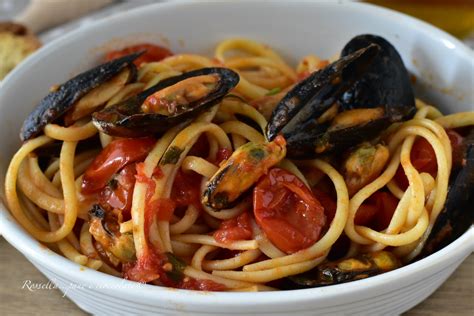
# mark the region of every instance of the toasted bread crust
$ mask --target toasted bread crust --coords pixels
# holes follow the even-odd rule
[[[2,80],[7,74],[9,72],[24,59],[33,52],[38,49],[41,45],[37,37],[29,33],[26,27],[19,24],[8,22],[2,22],[0,25],[0,80]]]

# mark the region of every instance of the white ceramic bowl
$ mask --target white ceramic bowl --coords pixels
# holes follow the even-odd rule
[[[76,31],[47,45],[31,57],[6,78],[0,91],[0,174],[3,178],[10,157],[19,146],[17,134],[24,118],[52,84],[62,82],[78,71],[97,63],[104,50],[113,47],[127,43],[151,39],[168,42],[174,51],[188,51],[210,54],[217,41],[234,36],[246,36],[269,44],[292,61],[310,53],[328,57],[339,51],[352,36],[363,33],[375,33],[383,36],[393,43],[401,53],[408,68],[418,77],[417,88],[419,93],[449,112],[473,110],[474,98],[473,91],[474,57],[473,52],[445,33],[417,20],[388,10],[357,3],[310,3],[229,2],[225,3],[170,3],[140,8],[104,20]],[[472,228],[452,244],[427,258],[392,272],[350,283],[314,289],[260,293],[205,293],[170,289],[137,284],[81,267],[43,247],[18,226],[5,208],[1,206],[0,229],[6,239],[21,252],[43,273],[57,284],[80,307],[86,311],[98,314],[141,314],[145,313],[209,315],[213,314],[304,315],[325,314],[398,314],[416,305],[428,296],[447,279],[456,268],[474,249]]]

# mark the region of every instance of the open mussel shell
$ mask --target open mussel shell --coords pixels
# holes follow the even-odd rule
[[[188,72],[181,75],[165,79],[154,86],[144,91],[137,95],[115,105],[113,105],[93,114],[93,123],[100,130],[108,135],[124,137],[140,137],[163,132],[176,125],[192,120],[200,113],[221,101],[226,94],[238,84],[240,78],[238,74],[230,69],[214,67],[212,68],[203,68]],[[206,75],[217,75],[218,79],[216,87],[203,97],[186,105],[185,109],[174,114],[164,115],[159,113],[145,112],[142,110],[142,106],[146,99],[154,93],[174,85],[191,78]]]
[[[379,251],[377,252],[360,254],[353,257],[346,258],[335,261],[328,261],[321,264],[315,268],[304,273],[286,278],[282,285],[282,289],[298,289],[318,287],[339,284],[367,278],[373,276],[399,268],[401,265],[400,261],[391,253],[387,251]]]
[[[441,249],[459,237],[470,228],[474,220],[474,130],[472,130],[464,140],[465,150],[461,168],[451,176],[450,185],[444,208],[439,215],[421,252],[417,259],[425,257]]]
[[[58,118],[68,111],[78,100],[90,91],[111,78],[127,67],[132,67],[131,73],[136,73],[135,67],[132,62],[143,53],[141,52],[132,54],[107,62],[80,74],[62,84],[56,89],[43,98],[33,111],[28,116],[21,127],[20,137],[23,142],[36,136],[42,132],[44,127]]]
[[[358,79],[362,77],[381,49],[376,45],[372,44],[353,53],[343,57],[324,68],[314,73],[296,85],[279,103],[274,110],[267,126],[266,133],[268,140],[272,140],[279,134],[283,134],[287,142],[287,155],[291,158],[313,158],[317,153],[315,148],[321,148],[324,152],[326,147],[334,147],[330,142],[339,136],[326,133],[330,126],[331,120],[323,121],[318,119],[332,107],[336,106],[339,99]],[[352,145],[354,140],[348,140]],[[366,126],[369,131],[371,126]],[[339,140],[345,143],[346,140]],[[355,134],[351,132],[349,135]]]
[[[339,101],[344,109],[365,108],[373,108],[383,105],[390,122],[394,122],[409,119],[413,116],[416,110],[414,94],[408,72],[398,52],[392,44],[380,36],[368,34],[364,34],[355,37],[346,44],[341,53],[341,56],[347,56],[362,48],[375,44],[380,47],[380,51],[363,76],[348,90],[343,95]]]
[[[131,262],[136,260],[136,253],[132,233],[121,233],[119,230],[120,224],[117,217],[113,212],[106,210],[96,203],[89,212],[89,231],[96,241],[101,244],[102,248],[106,251],[110,253],[124,263]]]

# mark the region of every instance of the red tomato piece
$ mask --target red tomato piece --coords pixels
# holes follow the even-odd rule
[[[159,61],[165,58],[173,55],[173,53],[168,49],[164,47],[157,45],[146,43],[141,44],[133,45],[120,50],[112,51],[106,54],[105,60],[108,61],[122,57],[133,53],[138,52],[144,51],[144,53],[134,61],[135,66],[139,66],[143,63],[147,63],[152,62]]]
[[[107,145],[95,159],[85,172],[82,183],[81,188],[82,193],[87,194],[95,193],[101,190],[113,176],[115,174],[123,167],[130,163],[143,160],[153,147],[156,141],[154,138],[139,138],[135,139],[122,139],[116,140]]]
[[[216,241],[223,243],[229,243],[233,241],[240,240],[247,240],[252,238],[252,231],[249,213],[245,212],[235,218],[231,219],[222,222],[218,230],[214,232],[213,236]]]
[[[206,134],[201,134],[195,144],[193,145],[188,154],[189,156],[206,157],[209,151],[209,144]]]
[[[156,253],[150,249],[147,250],[143,256],[139,257],[136,262],[123,264],[123,278],[130,280],[144,283],[152,281],[157,279],[164,274],[162,267],[165,262],[164,258]]]
[[[220,148],[217,153],[216,158],[216,164],[219,165],[220,165],[221,162],[227,160],[232,155],[232,151],[230,149],[224,148]]]
[[[184,278],[184,280],[183,281],[179,283],[178,288],[183,289],[193,290],[204,291],[223,291],[227,290],[227,287],[221,284],[215,282],[211,280],[199,279],[190,278],[188,277],[189,278]]]
[[[357,210],[354,222],[357,225],[369,226],[375,229],[380,230],[385,229],[388,225],[398,204],[399,200],[390,193],[386,192],[379,192],[381,191],[375,193],[364,203]],[[337,204],[327,193],[317,188],[312,188],[313,193],[324,208],[328,224],[332,221],[336,212]]]
[[[278,168],[272,168],[269,173],[260,180],[254,190],[254,214],[257,222],[271,242],[284,252],[289,253],[293,253],[310,246],[316,242],[319,238],[320,233],[325,224],[326,220],[324,213],[324,209],[319,202],[305,184],[293,174],[285,170]]]
[[[369,225],[369,224],[375,216],[377,214],[378,210],[376,205],[366,204],[368,203],[363,203],[359,208],[357,211],[354,221],[355,225],[361,225],[365,226]]]
[[[99,200],[100,204],[105,206],[107,205],[115,209],[123,210],[122,215],[129,214],[131,208],[133,189],[134,190],[136,169],[134,163],[126,166],[119,172],[117,176],[113,178],[114,181],[108,185],[105,186],[103,190],[99,194]],[[128,220],[130,216],[126,216],[123,220]]]
[[[435,178],[437,171],[437,164],[435,152],[427,140],[423,138],[418,138],[413,145],[410,157],[413,166],[420,172],[430,173]],[[463,138],[455,131],[447,129],[446,131],[451,142],[453,157],[453,163],[457,163],[462,155],[462,146]],[[398,184],[404,191],[408,186],[408,181],[401,165],[396,172],[395,179]]]
[[[179,170],[176,175],[171,194],[171,199],[175,202],[177,207],[181,207],[185,206],[192,205],[199,209],[201,208],[201,194],[200,189],[202,176],[194,172],[184,172]]]
[[[337,207],[337,203],[331,198],[329,194],[318,188],[314,187],[312,191],[315,196],[319,201],[324,208],[324,212],[326,216],[327,222],[329,224],[331,223],[335,215]]]
[[[399,202],[399,200],[389,192],[384,192],[378,191],[369,198],[370,202],[376,205],[377,212],[375,218],[375,220],[371,226],[376,230],[380,231],[388,227]]]

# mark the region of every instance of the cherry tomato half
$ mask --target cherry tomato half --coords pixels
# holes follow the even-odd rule
[[[100,192],[99,197],[99,201],[102,206],[107,205],[115,209],[118,209],[126,212],[122,212],[122,215],[125,215],[124,220],[128,220],[131,208],[133,191],[135,184],[136,167],[135,164],[129,164],[122,169]]]
[[[159,61],[165,58],[173,55],[173,53],[168,49],[164,47],[157,45],[146,43],[141,44],[133,45],[120,50],[112,51],[107,54],[105,59],[108,61],[128,55],[137,52],[144,51],[146,52],[139,57],[134,61],[135,66],[139,66],[143,63],[147,63],[152,62]]]
[[[284,252],[289,253],[293,253],[310,246],[316,242],[319,238],[320,233],[326,221],[324,213],[324,209],[319,202],[301,180],[293,174],[285,170],[278,168],[272,168],[268,174],[261,179],[255,188],[253,196],[254,209],[254,213],[257,223],[262,229],[271,242]]]
[[[437,172],[437,167],[436,154],[428,141],[423,138],[418,138],[413,145],[410,156],[413,165],[420,173],[423,172],[428,173],[435,177]],[[451,143],[453,155],[453,163],[459,159],[462,143],[462,136],[452,130],[447,129],[446,131]],[[395,178],[398,184],[404,191],[408,186],[408,181],[403,170],[402,166],[399,166]]]
[[[82,193],[87,194],[91,194],[100,191],[112,177],[116,173],[127,164],[138,161],[143,160],[155,144],[156,140],[152,138],[138,138],[136,139],[123,139],[115,140],[105,147],[88,168],[84,175],[81,187]]]

